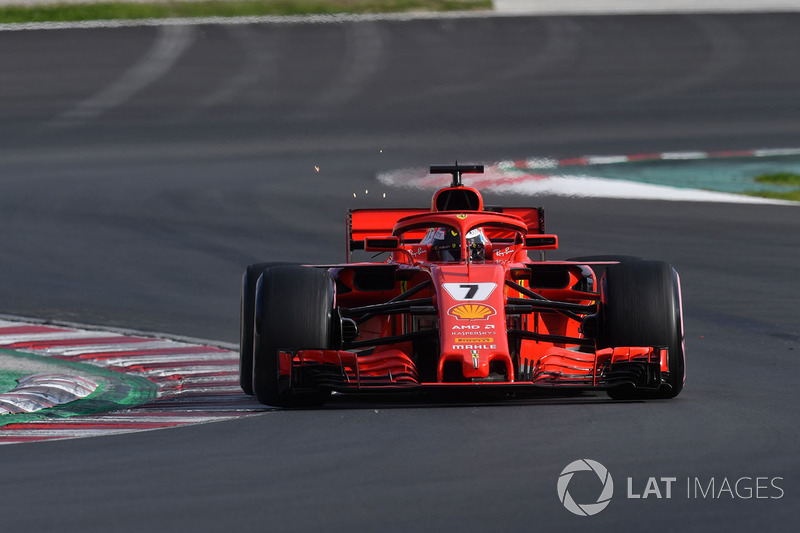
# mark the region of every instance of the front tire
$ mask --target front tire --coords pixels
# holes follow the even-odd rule
[[[253,371],[252,387],[257,400],[263,404],[281,407],[321,405],[330,392],[307,387],[298,388],[292,375],[280,374],[278,355],[279,350],[301,349],[328,349],[331,345],[332,321],[335,293],[334,282],[326,270],[299,266],[277,266],[265,270],[256,286]]]
[[[252,386],[253,375],[254,315],[256,285],[259,278],[266,269],[274,266],[285,265],[289,263],[272,262],[252,264],[248,266],[243,274],[242,279],[240,297],[240,316],[239,371],[240,386],[245,393],[252,396],[254,394]]]
[[[669,263],[654,261],[631,261],[607,266],[601,285],[600,334],[598,340],[598,348],[626,346],[666,346],[668,350],[668,372],[662,378],[662,385],[660,389],[652,391],[625,386],[609,389],[608,395],[616,399],[674,398],[682,391],[685,379],[684,339],[681,296],[679,275]]]

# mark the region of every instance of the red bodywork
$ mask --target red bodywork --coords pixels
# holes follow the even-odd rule
[[[332,343],[341,349],[279,351],[279,372],[297,385],[346,391],[428,387],[473,386],[607,388],[627,383],[640,387],[658,388],[661,372],[667,372],[667,348],[655,346],[613,347],[598,349],[594,335],[601,296],[594,264],[544,260],[544,250],[557,248],[557,237],[544,234],[544,214],[542,208],[486,208],[478,191],[461,186],[442,189],[434,195],[431,209],[366,209],[350,211],[347,226],[348,264],[325,266],[336,283],[336,296],[331,318],[339,323],[338,336]],[[450,227],[460,235],[462,250],[467,250],[466,234],[479,227],[489,240],[483,261],[442,262],[431,259],[431,247],[423,241],[430,228]],[[384,262],[354,262],[351,255],[357,250],[391,253]],[[451,200],[456,204],[466,194],[469,209],[439,210]],[[531,261],[529,251],[540,257]]]

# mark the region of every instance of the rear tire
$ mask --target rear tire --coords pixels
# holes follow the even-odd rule
[[[631,386],[621,386],[608,391],[609,396],[615,399],[673,398],[678,395],[684,387],[685,372],[684,339],[679,275],[669,263],[654,261],[629,261],[607,267],[601,282],[600,333],[598,340],[598,348],[625,346],[666,346],[668,350],[668,372],[660,389],[655,391],[637,389]]]
[[[256,398],[263,404],[282,407],[321,405],[330,392],[306,388],[298,390],[293,383],[292,376],[280,375],[279,368],[278,351],[292,349],[327,349],[331,346],[332,320],[335,293],[334,282],[326,270],[300,266],[277,266],[265,270],[257,283],[255,305],[253,374],[252,387]]]
[[[284,265],[289,263],[272,262],[252,264],[247,267],[242,277],[240,296],[240,326],[239,375],[241,389],[248,395],[253,395],[252,380],[254,332],[254,312],[256,284],[259,278],[266,269],[273,266]]]

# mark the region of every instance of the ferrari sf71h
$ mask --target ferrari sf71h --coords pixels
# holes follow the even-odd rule
[[[560,261],[545,261],[545,251],[558,248],[557,235],[545,234],[543,208],[486,207],[478,190],[462,185],[461,174],[484,171],[480,165],[431,166],[431,173],[452,174],[452,184],[434,193],[430,209],[350,209],[346,226],[348,263],[316,266],[279,263],[250,264],[243,275],[241,298],[240,379],[242,389],[266,405],[285,406],[321,405],[332,391],[346,393],[457,388],[553,389],[604,390],[613,398],[673,398],[684,386],[684,351],[680,279],[675,269],[665,262],[640,260],[632,257],[599,256]],[[353,251],[388,253],[383,262],[353,262]]]

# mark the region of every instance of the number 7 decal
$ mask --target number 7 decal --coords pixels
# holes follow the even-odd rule
[[[479,286],[476,284],[461,284],[459,288],[467,289],[467,293],[465,297],[466,300],[470,300],[473,299],[478,290]]]
[[[443,287],[452,298],[457,301],[483,301],[488,299],[497,285],[490,282],[481,282],[479,283],[444,283]]]

